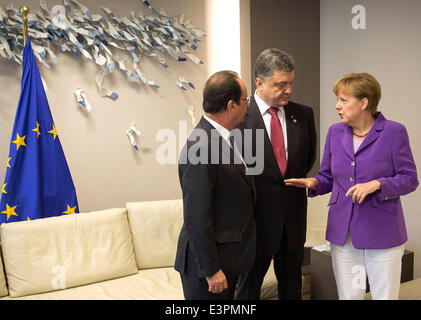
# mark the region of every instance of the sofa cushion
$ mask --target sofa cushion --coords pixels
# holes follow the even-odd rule
[[[62,290],[13,298],[7,296],[0,299],[1,300],[25,299],[36,300],[106,300],[110,299],[115,300],[180,300],[184,298],[181,280],[178,272],[171,267],[167,268],[159,268],[139,270],[137,274],[110,280]],[[277,283],[272,262],[264,279],[261,292],[261,300],[277,299]]]
[[[171,267],[167,268],[160,268],[139,270],[137,274],[110,280],[67,289],[58,291],[20,297],[16,299],[45,300],[142,300],[183,300],[184,297],[181,280],[178,272]],[[261,300],[272,299],[277,299],[277,284],[272,263],[265,278],[262,286],[261,295]],[[5,297],[0,300],[12,300],[13,298],[9,297]]]
[[[1,236],[3,248],[4,261],[10,296],[14,297],[57,290],[129,275],[137,272],[126,209],[111,209],[89,214],[81,214],[10,223],[1,225]]]
[[[67,289],[58,291],[26,296],[16,298],[24,300],[28,299],[33,300],[180,300],[184,299],[183,291],[179,273],[171,267],[167,268],[160,268],[143,270],[139,270],[137,274],[110,280]],[[5,297],[0,300],[13,300],[9,297]]]
[[[6,281],[4,273],[1,250],[1,243],[0,245],[0,297],[7,296],[8,294],[8,290],[6,285]]]
[[[129,221],[138,269],[142,269],[162,267],[169,267],[174,265],[176,251],[179,233],[183,223],[183,204],[182,200],[163,200],[159,201],[148,201],[127,203]]]

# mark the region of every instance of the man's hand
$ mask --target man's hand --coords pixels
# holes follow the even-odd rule
[[[284,180],[285,185],[288,186],[293,186],[303,188],[308,188],[313,190],[317,190],[318,184],[318,182],[316,178],[301,178],[299,179],[288,179]]]
[[[220,293],[228,287],[227,281],[225,275],[221,269],[218,272],[211,276],[206,278],[207,281],[209,286],[208,291],[216,294]]]
[[[366,196],[380,189],[381,185],[379,181],[377,180],[373,180],[366,183],[357,184],[347,190],[346,196],[352,195],[352,200],[355,204],[356,200],[360,205],[363,202]]]

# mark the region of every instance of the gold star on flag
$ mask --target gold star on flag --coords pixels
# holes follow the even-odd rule
[[[53,125],[53,129],[50,131],[47,132],[50,133],[54,135],[54,141],[55,139],[58,134],[54,124]]]
[[[5,188],[7,184],[6,182],[3,186],[2,191],[2,193],[7,194],[7,191],[6,193]]]
[[[31,130],[37,133],[37,139],[41,133],[40,134],[39,128],[39,124],[37,121],[37,127]]]
[[[31,221],[32,220],[28,217],[27,216],[27,221]]]
[[[18,150],[20,146],[26,146],[24,139],[25,141],[26,136],[20,137],[18,133],[17,132],[17,136],[16,140],[15,140],[11,142],[16,144],[17,151]]]
[[[62,213],[69,215],[74,214],[75,214],[75,211],[77,206],[76,206],[72,208],[68,205],[67,206],[67,210]]]
[[[9,157],[7,163],[7,168],[11,168],[10,163],[11,157]]]
[[[17,206],[11,207],[7,204],[6,205],[6,210],[1,213],[8,215],[7,216],[7,220],[9,220],[10,216],[18,216],[18,214],[16,214],[15,210]]]

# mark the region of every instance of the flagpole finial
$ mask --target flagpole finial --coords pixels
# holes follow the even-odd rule
[[[24,44],[25,46],[28,39],[28,23],[27,16],[29,12],[29,8],[26,6],[21,6],[19,10],[22,15],[23,19],[22,18],[23,26],[23,32]]]

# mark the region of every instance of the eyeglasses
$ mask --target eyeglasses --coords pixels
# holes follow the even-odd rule
[[[245,98],[241,98],[238,100],[246,100],[249,104],[251,102],[251,98],[252,97],[248,96]]]

